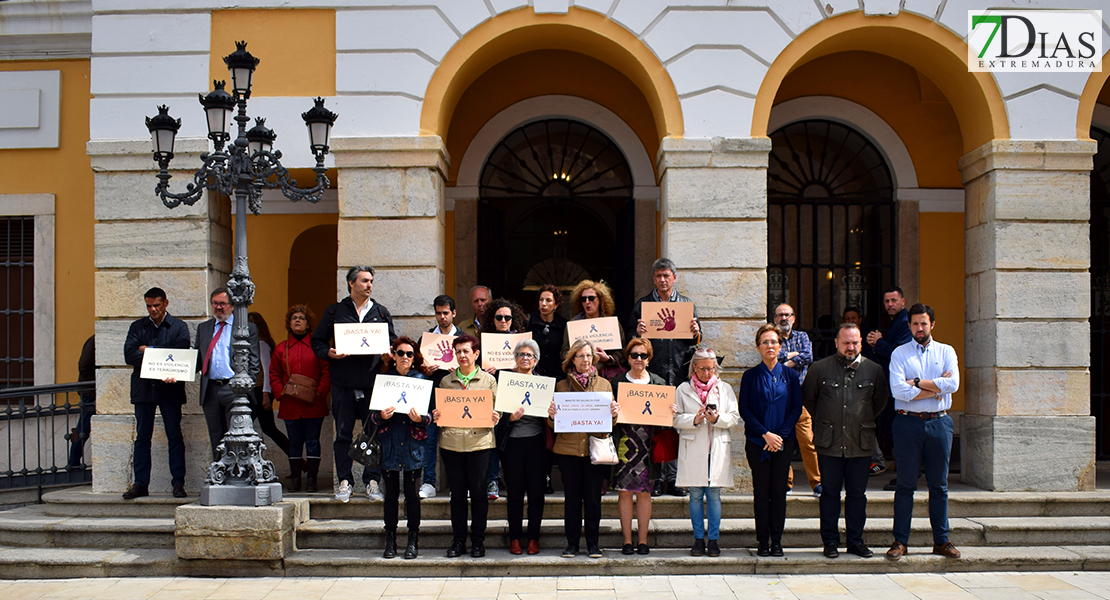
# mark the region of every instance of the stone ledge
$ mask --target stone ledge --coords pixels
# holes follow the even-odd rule
[[[663,139],[656,157],[657,170],[661,178],[668,168],[712,167],[753,168],[767,168],[771,142],[769,138],[677,138],[668,136]]]
[[[121,171],[149,171],[156,174],[158,166],[153,160],[153,151],[150,139],[142,140],[112,140],[90,141],[86,143],[86,153],[91,159],[91,167],[94,172]],[[184,164],[194,165],[194,169],[200,166],[200,154],[212,151],[208,138],[196,137],[179,137],[175,139],[174,157],[170,164],[172,171],[177,171],[173,167]]]
[[[1003,169],[1090,171],[1093,165],[1093,156],[1097,149],[1096,143],[1092,141],[1064,140],[991,140],[961,157],[957,164],[963,175],[962,180],[965,184],[992,170]]]
[[[283,558],[294,551],[294,531],[298,513],[297,505],[288,501],[272,505],[251,507],[182,505],[175,511],[175,549],[179,558],[190,559],[260,560],[274,560]]]
[[[399,136],[397,137],[333,137],[330,141],[330,151],[334,155],[336,168],[367,167],[427,167],[437,169],[442,177],[446,177],[450,160],[450,156],[442,139],[437,136]]]

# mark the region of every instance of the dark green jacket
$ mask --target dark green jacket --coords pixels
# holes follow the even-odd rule
[[[884,371],[877,362],[861,357],[855,369],[845,365],[837,354],[813,363],[802,385],[802,403],[812,417],[813,439],[817,454],[849,458],[870,457],[876,441],[876,417],[887,403],[890,392],[884,382]]]

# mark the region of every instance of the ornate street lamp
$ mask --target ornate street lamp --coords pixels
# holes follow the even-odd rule
[[[156,194],[168,208],[194,204],[206,190],[235,197],[235,252],[234,265],[227,285],[234,309],[232,366],[235,372],[230,385],[235,394],[229,427],[218,448],[219,458],[210,465],[201,500],[202,505],[268,505],[281,499],[281,491],[272,462],[262,458],[263,442],[254,429],[247,395],[255,384],[248,374],[249,347],[248,306],[253,302],[254,286],[249,273],[247,256],[246,211],[248,207],[255,216],[260,213],[263,189],[279,189],[292,201],[306,200],[315,204],[329,186],[324,160],[329,151],[330,130],[338,115],[326,109],[322,98],[315,98],[314,107],[302,115],[309,132],[311,151],[315,157],[316,185],[303,190],[280,163],[281,151],[271,151],[276,134],[265,126],[265,119],[256,119],[256,125],[248,131],[247,100],[250,96],[253,73],[260,61],[246,51],[246,42],[236,42],[236,51],[225,58],[231,80],[231,93],[225,92],[225,81],[215,81],[215,90],[199,98],[207,116],[208,138],[213,142],[214,152],[201,154],[202,166],[194,174],[184,193],[169,192],[169,164],[173,157],[174,141],[182,121],[169,116],[167,106],[158,106],[158,115],[145,119],[152,138],[154,159],[159,166]],[[228,130],[228,120],[237,106],[238,135],[232,142]]]

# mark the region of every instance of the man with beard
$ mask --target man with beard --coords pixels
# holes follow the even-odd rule
[[[905,306],[906,300],[900,287],[894,286],[887,289],[883,295],[883,305],[892,322],[885,335],[877,330],[868,333],[866,339],[872,350],[873,358],[883,367],[888,377],[891,355],[895,348],[912,340],[908,325],[908,316]],[[874,449],[872,459],[871,475],[877,475],[886,471],[885,457],[882,448],[891,446],[891,426],[894,414],[892,406],[888,406],[877,420],[878,434],[880,443]],[[883,488],[888,491],[893,491],[895,487],[895,479]]]
[[[909,309],[909,327],[914,340],[898,347],[891,356],[889,381],[896,412],[892,428],[895,454],[898,460],[894,504],[893,543],[887,554],[888,560],[899,560],[907,551],[913,505],[913,494],[916,489],[919,465],[923,465],[929,492],[929,512],[934,541],[933,553],[953,559],[960,558],[960,553],[949,540],[947,479],[953,432],[953,421],[947,413],[952,403],[951,395],[959,388],[958,362],[953,347],[933,340],[930,336],[936,322],[932,307],[918,303]]]
[[[861,355],[862,337],[857,324],[845,323],[840,326],[835,339],[836,353],[813,364],[802,386],[803,406],[821,426],[815,431],[814,436],[824,491],[820,498],[820,529],[826,558],[837,558],[839,542],[838,521],[841,509],[840,493],[843,486],[846,493],[845,516],[847,552],[868,559],[874,554],[863,542],[863,532],[866,519],[866,490],[872,448],[875,444],[875,418],[888,401],[888,391],[882,380],[884,373],[882,367]]]
[[[804,384],[809,366],[813,361],[812,344],[807,334],[793,329],[796,319],[795,310],[788,304],[781,304],[775,308],[774,323],[783,337],[783,341],[778,359],[783,366],[794,369],[799,374],[799,380]],[[812,418],[804,406],[796,426],[798,449],[803,461],[809,485],[814,496],[820,497],[822,492],[820,468],[813,442]],[[791,468],[788,479],[789,489],[793,488],[793,469]]]

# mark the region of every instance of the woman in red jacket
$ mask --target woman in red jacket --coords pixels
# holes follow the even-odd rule
[[[307,492],[317,492],[317,478],[320,462],[320,435],[323,421],[328,412],[327,397],[330,387],[328,363],[317,358],[311,347],[310,337],[314,315],[306,305],[298,304],[288,308],[285,323],[290,338],[276,346],[270,362],[269,378],[275,399],[281,403],[277,416],[285,422],[289,440],[289,459],[292,476],[290,491],[297,492],[301,489],[302,448],[304,449],[307,474]],[[303,375],[316,381],[316,393],[312,403],[282,394],[291,374]]]

